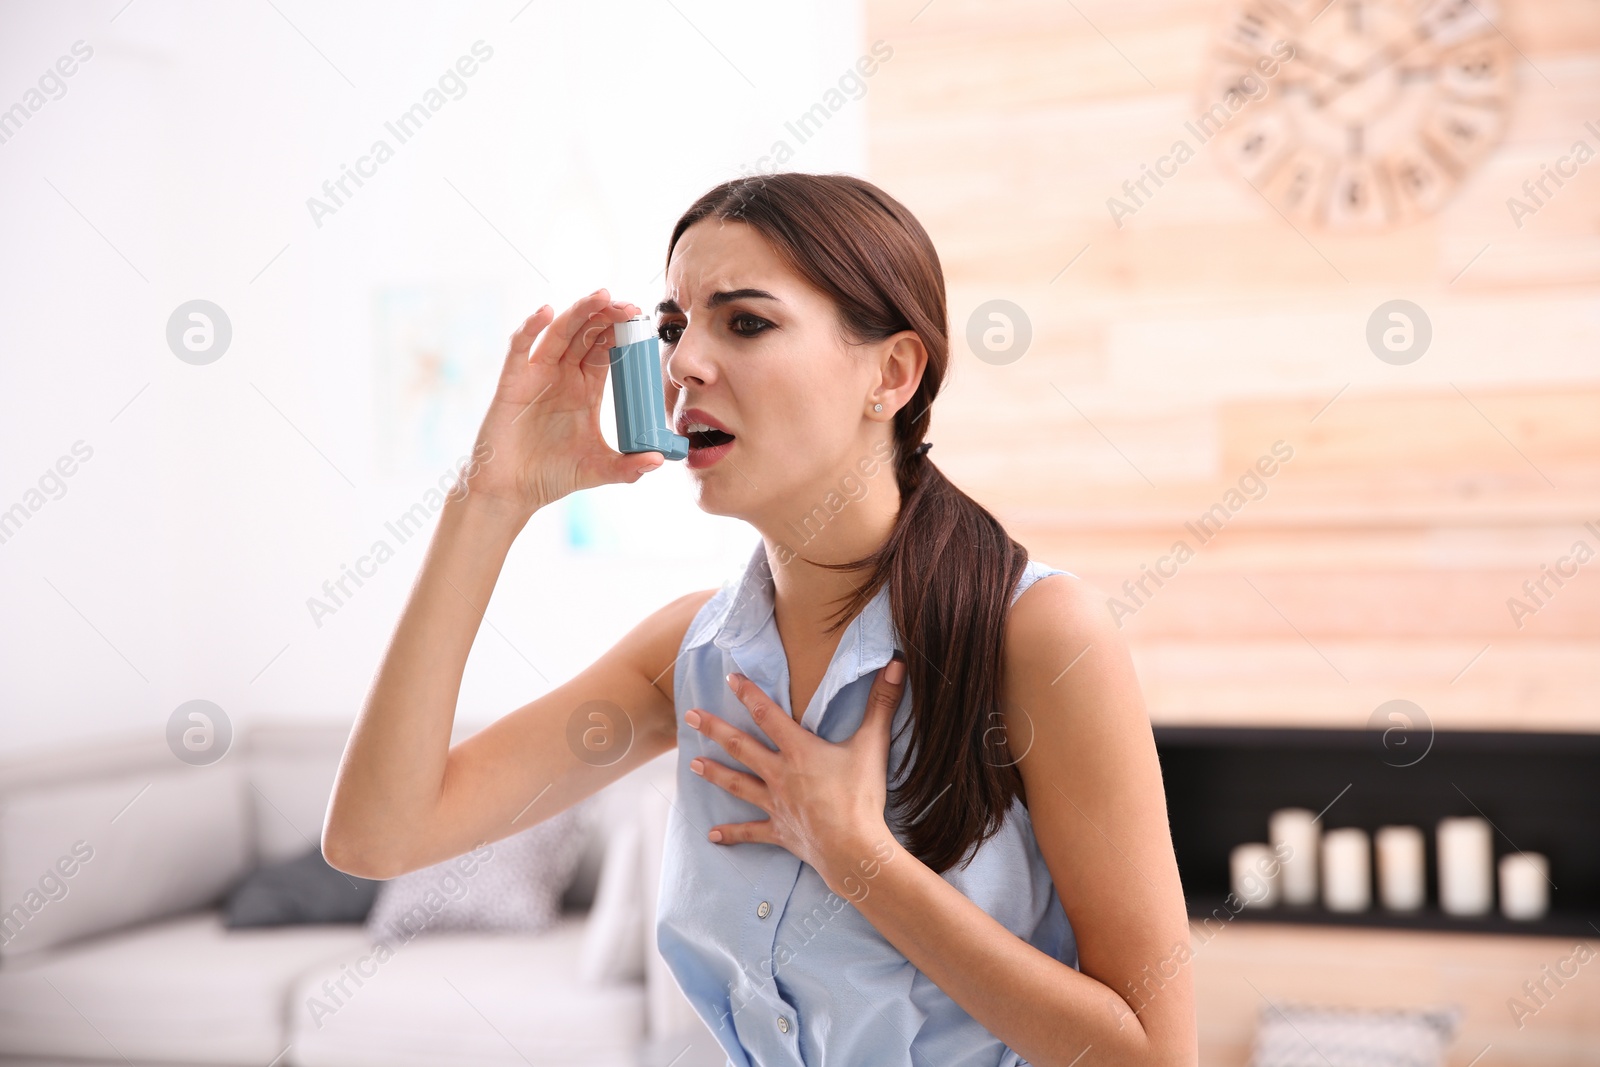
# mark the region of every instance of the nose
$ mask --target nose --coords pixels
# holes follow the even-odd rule
[[[700,340],[700,331],[692,325],[686,325],[681,331],[677,341],[664,360],[664,372],[668,388],[682,389],[686,385],[704,386],[714,379],[714,367]]]

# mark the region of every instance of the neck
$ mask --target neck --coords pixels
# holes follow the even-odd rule
[[[886,467],[868,491],[853,500],[833,492],[830,502],[838,508],[837,512],[822,504],[806,514],[757,524],[773,573],[775,611],[782,626],[799,626],[799,632],[823,634],[832,615],[858,590],[864,588],[870,572],[866,567],[844,572],[816,564],[834,564],[862,558],[880,547],[887,540],[900,510],[899,492],[892,467]]]

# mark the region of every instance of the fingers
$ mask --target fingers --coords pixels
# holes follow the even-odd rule
[[[591,349],[610,342],[612,324],[640,313],[640,309],[632,303],[610,300],[608,291],[602,288],[582,298],[557,315],[548,303],[528,317],[512,336],[508,357],[520,357],[550,364],[568,358],[581,358]]]
[[[744,675],[736,672],[727,675],[725,680],[736,696],[751,713],[752,720],[777,744],[779,750],[798,740],[797,735],[809,733],[780,706]]]
[[[905,689],[906,663],[901,652],[897,649],[889,662],[879,672],[869,693],[864,718],[864,722],[892,721],[893,715],[900,703]]]
[[[640,310],[637,306],[626,302],[614,302],[591,317],[580,333],[580,341],[587,338],[589,342],[583,352],[598,351],[601,355],[601,362],[609,364],[609,356],[605,353],[615,342],[615,324],[639,314]]]
[[[609,331],[612,324],[626,319],[637,312],[636,306],[623,302],[612,302],[607,291],[600,289],[575,303],[553,321],[546,335],[535,348],[532,357],[536,361],[553,363],[565,360],[577,361],[582,359],[587,351],[602,342],[609,344],[611,335]]]
[[[567,358],[586,358],[591,352],[604,350],[609,347],[614,336],[611,323],[602,311],[590,317],[579,329],[573,341],[568,347]]]
[[[594,315],[581,327],[577,336],[569,347],[564,359],[580,363],[584,366],[608,369],[610,361],[609,350],[615,343],[615,322],[624,320],[638,311],[633,305],[618,303]],[[612,313],[617,315],[616,319],[609,318]]]
[[[750,768],[763,779],[771,778],[776,768],[778,754],[755,738],[718,717],[698,708],[691,708],[685,714],[686,723],[715,742],[734,759]]]
[[[657,452],[645,453],[618,453],[613,460],[614,476],[610,481],[617,482],[632,483],[664,464],[665,460],[664,454]]]
[[[546,304],[528,317],[511,338],[509,355],[513,357],[526,356],[539,334],[547,327],[554,317],[554,312],[550,305]]]
[[[702,757],[696,757],[689,762],[691,770],[732,795],[755,805],[771,814],[771,795],[766,783],[757,776],[728,767],[720,762]]]
[[[732,824],[719,824],[708,831],[707,838],[712,842],[726,845],[751,842],[772,844],[785,847],[783,842],[773,831],[771,819]]]

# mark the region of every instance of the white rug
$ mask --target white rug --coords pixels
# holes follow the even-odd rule
[[[1442,1067],[1461,1015],[1458,1009],[1423,1011],[1361,1011],[1288,1004],[1263,1007],[1249,1067]]]

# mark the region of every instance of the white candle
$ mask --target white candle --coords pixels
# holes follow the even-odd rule
[[[1548,861],[1544,855],[1537,853],[1510,853],[1499,860],[1499,885],[1502,914],[1507,918],[1515,920],[1533,920],[1543,917],[1548,909]]]
[[[1441,819],[1437,831],[1440,907],[1447,914],[1461,916],[1482,915],[1488,913],[1492,905],[1494,864],[1491,829],[1486,820],[1476,817]]]
[[[1315,902],[1317,891],[1317,861],[1319,830],[1314,812],[1301,808],[1287,808],[1273,812],[1269,821],[1269,839],[1281,858],[1280,889],[1283,902],[1290,905],[1307,905]]]
[[[1264,843],[1246,843],[1234,847],[1230,854],[1231,892],[1247,907],[1268,908],[1276,904],[1278,893],[1278,880],[1275,876],[1276,861],[1272,850]]]
[[[1322,838],[1322,900],[1328,909],[1341,912],[1359,912],[1370,907],[1371,895],[1370,843],[1366,832],[1358,828],[1343,828],[1329,831]]]
[[[1413,911],[1421,908],[1425,901],[1425,883],[1424,836],[1420,828],[1413,826],[1384,826],[1377,831],[1376,841],[1379,896],[1384,908],[1395,911]]]

